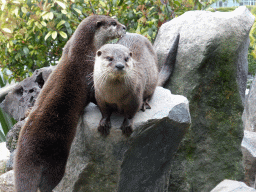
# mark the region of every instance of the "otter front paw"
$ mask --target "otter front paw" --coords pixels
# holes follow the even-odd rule
[[[132,133],[133,131],[132,126],[121,126],[122,133],[126,136],[129,137]]]
[[[120,129],[121,129],[123,134],[126,136],[130,136],[132,134],[133,130],[132,126],[133,128],[133,118],[130,119],[126,118],[125,118],[122,125]]]
[[[111,125],[110,121],[106,120],[107,119],[102,119],[99,124],[98,129],[99,132],[104,136],[105,136],[109,135],[110,131]]]

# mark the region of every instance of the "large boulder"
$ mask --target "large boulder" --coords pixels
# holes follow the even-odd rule
[[[187,12],[181,16],[170,21],[162,25],[158,33],[154,46],[157,52],[160,66],[163,64],[174,41],[174,37],[179,33],[180,39],[177,58],[171,78],[166,87],[172,91],[172,93],[186,96],[190,103],[190,108],[192,123],[191,128],[182,143],[172,165],[169,191],[193,191],[208,192],[220,182],[225,179],[231,179],[242,180],[244,176],[244,170],[242,164],[241,142],[243,137],[242,115],[247,75],[247,57],[249,42],[249,33],[254,21],[254,17],[246,7],[239,7],[235,11],[226,13],[220,12],[196,11]]]
[[[241,145],[242,147],[243,157],[243,161],[245,168],[245,178],[244,180],[247,185],[253,187],[255,186],[256,176],[256,132],[244,131],[244,137]]]
[[[187,100],[184,96],[172,95],[170,91],[158,86],[150,103],[152,109],[137,113],[134,120],[134,133],[129,137],[125,137],[120,129],[124,117],[114,113],[111,117],[112,127],[110,131],[110,135],[106,137],[101,136],[97,129],[98,124],[101,118],[101,114],[97,106],[91,103],[85,108],[85,112],[82,119],[79,124],[76,136],[71,148],[71,152],[68,161],[65,175],[60,184],[56,187],[54,191],[59,192],[78,192],[82,191],[95,192],[101,191],[108,192],[119,191],[117,192],[154,191],[166,191],[168,187],[169,174],[171,161],[182,139],[190,125],[190,117]]]
[[[225,179],[227,180],[225,180],[220,183],[212,190],[210,191],[213,192],[256,192],[256,190],[254,188],[248,187],[245,183],[237,181],[229,180]]]
[[[245,106],[243,114],[243,117],[244,129],[248,131],[256,132],[256,77],[255,77],[252,82],[248,95],[245,102]]]

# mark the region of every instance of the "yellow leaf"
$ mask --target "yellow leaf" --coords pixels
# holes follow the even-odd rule
[[[6,28],[3,28],[2,30],[8,33],[12,33],[10,29]]]
[[[63,38],[67,38],[67,34],[65,32],[61,31],[59,32],[60,34]]]
[[[67,14],[67,11],[65,10],[61,10],[61,11],[63,14]]]
[[[65,23],[65,20],[61,20],[57,25],[57,29],[58,28]]]
[[[51,19],[52,20],[54,16],[55,15],[51,12],[49,12],[48,15],[49,19]]]
[[[66,5],[63,3],[59,1],[55,1],[59,4],[58,5],[64,9],[66,9]]]
[[[102,6],[105,7],[106,5],[103,1],[99,1]]]
[[[27,13],[27,9],[24,7],[21,8],[22,12],[26,14]]]
[[[54,31],[51,35],[53,39],[56,39],[57,35],[57,31]]]
[[[13,13],[17,16],[18,16],[19,8],[17,6],[16,9],[14,9]]]
[[[78,14],[82,14],[82,13],[79,9],[75,8],[74,9]]]
[[[48,25],[43,21],[42,20],[41,24],[46,27]]]
[[[1,5],[1,9],[3,12],[5,5],[5,3],[3,3],[2,7]]]
[[[52,31],[49,31],[45,37],[45,40],[49,39],[48,38],[52,33]]]

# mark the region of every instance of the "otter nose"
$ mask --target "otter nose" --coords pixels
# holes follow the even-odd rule
[[[124,67],[124,65],[120,63],[116,64],[115,66],[118,70],[122,70]]]
[[[126,30],[126,28],[123,24],[123,29]]]

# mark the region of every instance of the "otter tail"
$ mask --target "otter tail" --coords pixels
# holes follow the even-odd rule
[[[164,86],[167,81],[171,75],[173,71],[175,65],[179,42],[180,34],[178,34],[175,40],[173,45],[170,50],[166,59],[163,66],[162,67],[160,73],[159,71],[158,86]]]

